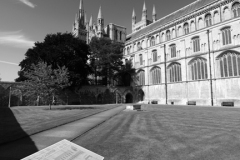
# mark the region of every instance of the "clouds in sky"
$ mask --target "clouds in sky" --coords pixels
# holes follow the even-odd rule
[[[29,48],[33,47],[35,42],[31,40],[30,40],[25,36],[20,32],[22,31],[17,31],[15,32],[0,32],[0,45],[5,45],[18,48]]]
[[[10,65],[14,65],[18,66],[19,64],[11,62],[3,61],[0,60],[0,63],[9,64]]]
[[[19,1],[32,8],[35,8],[37,6],[28,0],[19,0]]]

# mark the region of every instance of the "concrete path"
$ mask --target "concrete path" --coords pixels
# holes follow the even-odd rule
[[[87,118],[83,119],[64,125],[36,134],[26,138],[3,145],[0,146],[0,160],[18,160],[22,158],[24,158],[38,151],[47,147],[64,139],[70,140],[71,141],[85,133],[100,124],[117,114],[124,110],[126,106],[121,106],[98,114],[97,114]]]

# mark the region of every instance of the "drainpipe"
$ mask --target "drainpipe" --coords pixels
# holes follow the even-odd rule
[[[209,59],[209,63],[210,77],[210,85],[211,99],[211,106],[215,105],[214,104],[213,99],[213,91],[212,76],[212,70],[211,61],[211,57],[210,52],[211,54],[210,45],[210,34],[209,36],[210,31],[208,30],[207,29],[208,43],[208,47]]]
[[[164,44],[164,57],[165,61],[164,59],[165,63],[164,62],[165,66],[165,90],[166,100],[166,104],[168,104],[168,96],[167,83],[167,61],[166,48],[166,44]]]

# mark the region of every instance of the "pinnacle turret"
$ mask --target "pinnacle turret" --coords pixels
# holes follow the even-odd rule
[[[132,18],[136,17],[135,10],[133,8]]]
[[[146,5],[144,0],[143,11],[147,11]]]
[[[156,15],[156,12],[155,5],[153,5],[153,11],[152,15]]]
[[[85,12],[85,23],[88,23],[87,14]]]
[[[100,6],[98,15],[98,19],[102,19],[103,18],[101,8],[101,6]]]
[[[154,23],[156,20],[157,14],[156,13],[155,4],[153,7],[153,10],[152,17]]]
[[[144,0],[144,2],[142,14],[142,20],[147,20],[147,10],[146,5]]]
[[[79,8],[80,10],[84,10],[83,1],[84,0],[80,0],[80,4]]]
[[[89,26],[93,26],[93,21],[92,16],[90,17]]]

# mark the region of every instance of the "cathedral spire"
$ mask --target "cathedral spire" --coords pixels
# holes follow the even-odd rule
[[[98,37],[103,37],[104,23],[104,21],[102,13],[101,7],[100,5],[98,16],[98,21],[97,19],[98,23],[97,21],[98,27]]]
[[[80,10],[84,10],[83,1],[84,0],[80,0],[80,4],[79,8]]]
[[[100,6],[98,15],[98,19],[103,19],[102,14],[101,6]]]

